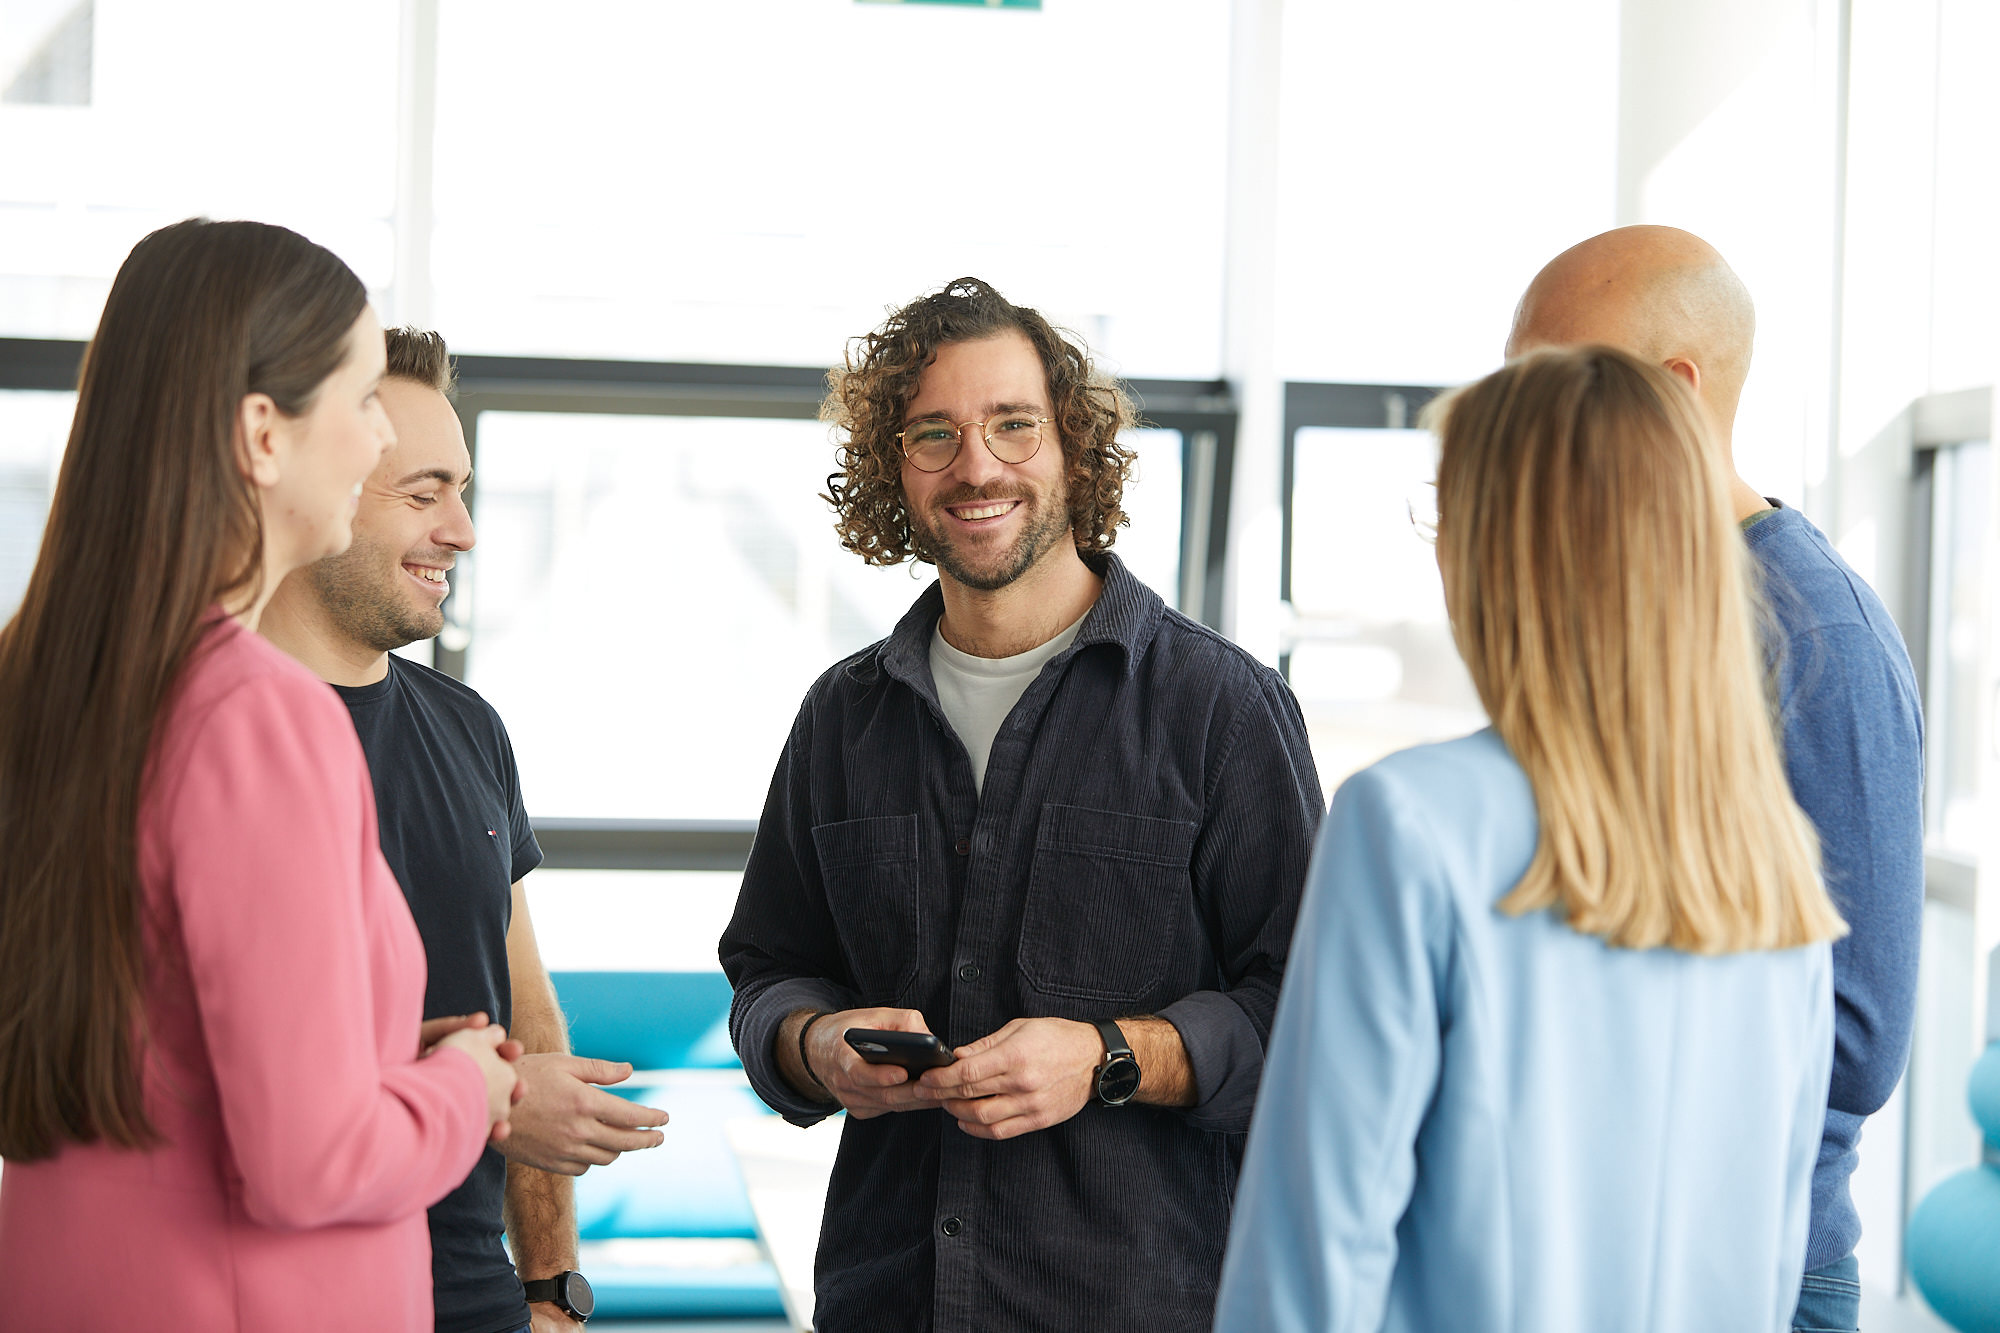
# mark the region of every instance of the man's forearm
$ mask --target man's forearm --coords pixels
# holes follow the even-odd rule
[[[503,1215],[515,1266],[522,1281],[548,1278],[578,1266],[577,1229],[572,1178],[510,1161],[507,1166]]]
[[[1141,1071],[1141,1084],[1133,1100],[1145,1104],[1183,1108],[1195,1105],[1198,1098],[1191,1063],[1179,1032],[1169,1020],[1153,1017],[1118,1019],[1118,1026],[1132,1049]]]
[[[573,1179],[512,1161],[507,1166],[503,1217],[517,1271],[523,1281],[547,1278],[578,1265],[578,1248]],[[515,920],[509,931],[510,982],[513,993],[511,1033],[530,1054],[569,1053],[566,1026],[549,977],[540,957],[520,884],[515,885]]]
[[[815,1010],[802,1009],[793,1011],[780,1025],[773,1045],[773,1054],[780,1074],[798,1094],[812,1101],[830,1103],[835,1100],[803,1061],[801,1055],[800,1032],[814,1016]]]
[[[577,1267],[578,1253],[573,1179],[510,1160],[507,1166],[503,1215],[517,1271],[523,1281],[547,1278]],[[568,1053],[567,1034],[545,979],[540,986],[526,986],[516,1000],[514,1033],[530,1053]]]

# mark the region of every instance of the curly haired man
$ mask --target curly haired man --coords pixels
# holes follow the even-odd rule
[[[927,561],[939,575],[887,639],[831,667],[810,690],[778,764],[721,959],[736,990],[731,1034],[758,1093],[794,1124],[849,1113],[827,1201],[815,1278],[819,1329],[1209,1328],[1236,1179],[1313,835],[1324,807],[1299,712],[1283,680],[1220,636],[1170,610],[1111,553],[1133,456],[1117,437],[1134,419],[1129,399],[1039,315],[969,277],[911,303],[851,346],[822,411],[846,436],[829,489],[843,546],[873,565]],[[868,1061],[895,1043],[850,1033],[935,1034],[954,1062],[928,1070]]]

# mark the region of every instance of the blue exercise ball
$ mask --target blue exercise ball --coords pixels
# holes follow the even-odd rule
[[[1975,1064],[1968,1080],[1968,1099],[1974,1119],[1979,1123],[1989,1147],[2000,1151],[2000,1041],[1990,1045]]]
[[[2000,1333],[2000,1171],[1983,1167],[1953,1175],[1932,1190],[1916,1210],[1909,1225],[1907,1255],[1912,1277],[1935,1312],[1962,1333]]]
[[[1911,1274],[1931,1308],[1961,1333],[2000,1333],[2000,1168],[1983,1166],[1951,1176],[1932,1190],[1915,1211],[1907,1232],[1907,1257]],[[1989,1161],[2000,1151],[2000,1043],[1995,1043],[1979,1058],[1968,1081],[1968,1101],[1987,1141]]]

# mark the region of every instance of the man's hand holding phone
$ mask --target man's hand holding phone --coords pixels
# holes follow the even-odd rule
[[[1096,1069],[1106,1053],[1103,1039],[1092,1024],[1047,1017],[1014,1019],[992,1034],[959,1049],[955,1064],[922,1074],[919,1090],[957,1119],[967,1134],[997,1141],[1044,1129],[1072,1118],[1088,1105],[1094,1095]]]
[[[885,1113],[935,1106],[935,1098],[922,1095],[914,1086],[911,1072],[896,1064],[870,1064],[844,1037],[849,1029],[869,1029],[893,1032],[929,1033],[923,1014],[908,1009],[868,1008],[825,1014],[813,1020],[798,1045],[805,1062],[805,1072],[856,1119],[869,1119]],[[786,1025],[794,1034],[803,1028],[804,1019]]]

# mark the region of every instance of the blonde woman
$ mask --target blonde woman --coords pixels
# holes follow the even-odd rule
[[[1729,508],[1727,473],[1691,398],[1667,372],[1605,347],[1534,354],[1457,393],[1440,411],[1438,558],[1456,639],[1494,726],[1467,738],[1398,753],[1347,781],[1319,835],[1241,1182],[1217,1320],[1222,1330],[1450,1330],[1454,1333],[1726,1333],[1787,1328],[1797,1296],[1832,1050],[1829,942],[1845,930],[1818,878],[1815,836],[1789,794],[1765,694],[1746,553]]]

